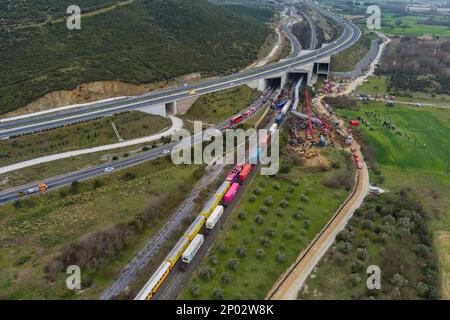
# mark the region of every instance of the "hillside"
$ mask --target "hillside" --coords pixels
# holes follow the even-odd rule
[[[126,5],[109,7],[113,1],[102,2],[101,7],[109,10],[92,11],[82,17],[81,30],[68,31],[65,23],[56,12],[51,16],[42,1],[28,3],[29,10],[15,19],[7,19],[8,25],[13,26],[20,22],[32,23],[30,27],[10,28],[10,33],[4,28],[0,29],[0,60],[8,62],[3,64],[0,76],[0,114],[16,109],[51,91],[73,88],[82,83],[103,80],[114,80],[137,84],[148,83],[170,79],[180,75],[196,72],[201,72],[206,75],[214,75],[232,72],[246,66],[255,59],[260,48],[270,31],[269,27],[254,14],[255,18],[210,3],[205,0],[128,0]],[[32,24],[39,21],[44,14],[50,17],[49,22],[39,26]],[[37,12],[35,21],[30,22],[25,15]],[[92,7],[99,5],[101,1],[85,0]],[[0,8],[5,7],[5,1],[0,0]],[[68,1],[61,0],[57,3],[64,3]],[[60,5],[53,8],[65,7]]]

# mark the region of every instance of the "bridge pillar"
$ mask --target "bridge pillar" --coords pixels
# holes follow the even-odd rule
[[[159,104],[161,105],[157,105],[147,106],[137,109],[139,111],[150,114],[157,115],[164,117],[167,117],[166,106],[166,104]]]
[[[167,103],[166,106],[167,111],[165,111],[174,115],[176,115],[178,114],[178,110],[177,101],[175,101],[173,102]]]
[[[281,80],[280,87],[283,88],[284,88],[287,82],[287,79],[288,77],[286,72],[285,74],[281,76]]]

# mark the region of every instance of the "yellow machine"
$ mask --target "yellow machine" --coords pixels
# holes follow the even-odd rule
[[[196,94],[196,90],[189,90],[189,95],[195,95]]]

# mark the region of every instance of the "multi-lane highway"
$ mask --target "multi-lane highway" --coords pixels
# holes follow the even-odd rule
[[[263,67],[247,70],[215,79],[207,80],[194,85],[166,89],[153,92],[137,97],[131,97],[126,99],[95,104],[88,106],[20,119],[8,121],[4,119],[0,122],[0,140],[10,137],[43,130],[65,125],[89,120],[113,114],[153,105],[158,105],[184,99],[191,97],[190,90],[195,90],[197,96],[241,85],[287,72],[297,67],[312,63],[320,59],[337,53],[349,47],[359,39],[361,33],[357,27],[348,21],[336,16],[312,3],[311,4],[318,11],[343,25],[343,33],[338,39],[329,45],[299,57],[294,57]]]
[[[114,168],[113,171],[137,165],[160,157],[167,156],[180,142],[173,142],[162,147],[151,150],[140,154],[115,161],[112,163],[107,163],[62,175],[47,179],[45,179],[45,183],[48,185],[49,189],[53,189],[69,185],[75,181],[80,181],[92,178],[109,173],[107,168]],[[33,187],[36,187],[41,181],[37,181],[32,183],[0,192],[0,204],[2,204],[19,199],[18,193],[23,192]],[[263,106],[265,101],[273,94],[274,90],[268,90],[265,94],[259,97],[248,109],[253,108],[259,109]],[[223,131],[229,122],[225,121],[215,126],[216,129]],[[197,134],[192,137],[193,143],[198,143],[203,139],[201,134]]]

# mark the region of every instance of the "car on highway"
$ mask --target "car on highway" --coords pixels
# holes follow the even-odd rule
[[[252,108],[246,111],[243,115],[244,117],[248,117],[254,113],[256,112],[256,108],[254,107],[253,107]]]
[[[109,173],[107,172],[111,172],[116,168],[112,167],[108,167],[104,169],[104,172]]]
[[[169,154],[170,152],[170,150],[169,149],[166,149],[161,153],[165,155],[165,154]]]

